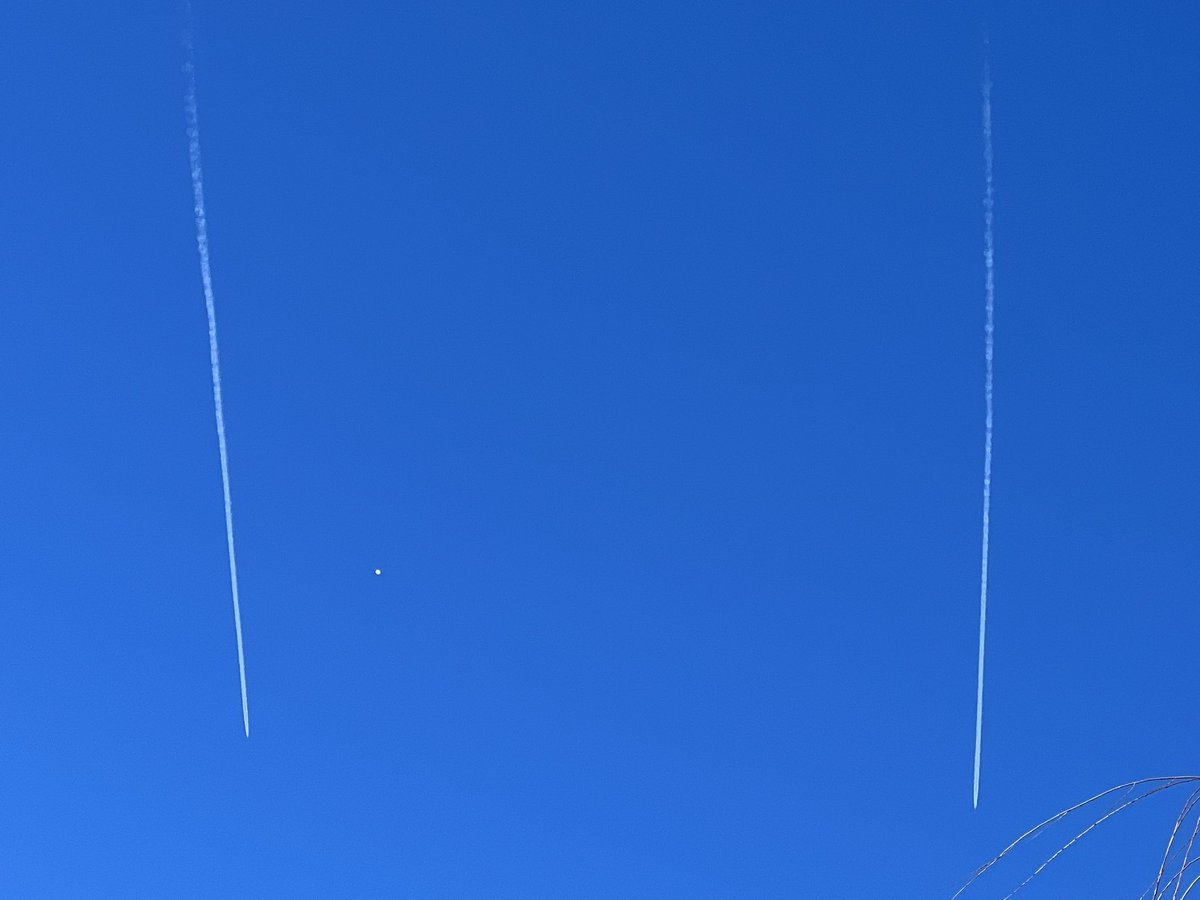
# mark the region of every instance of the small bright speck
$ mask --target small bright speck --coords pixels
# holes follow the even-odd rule
[[[375,576],[379,576],[382,574],[380,569],[376,568],[374,571]]]

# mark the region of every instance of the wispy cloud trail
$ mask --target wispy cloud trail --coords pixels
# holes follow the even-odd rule
[[[985,305],[986,311],[985,334],[985,403],[986,407],[983,491],[982,535],[976,733],[975,737],[973,801],[974,809],[978,806],[982,733],[989,549],[991,482],[993,444],[993,350],[994,328],[994,253],[993,230],[994,208],[990,59],[985,64],[982,105],[985,179],[984,212]]]
[[[187,42],[187,62],[185,68],[187,79],[186,113],[196,234],[203,288],[207,311],[212,381],[223,490],[226,531],[239,671],[244,732],[248,739],[250,730],[242,630],[234,540],[228,458],[223,408],[214,298],[209,253],[198,120],[194,49],[189,23]]]

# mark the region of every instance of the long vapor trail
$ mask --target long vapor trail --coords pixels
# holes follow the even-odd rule
[[[203,289],[207,310],[212,382],[224,501],[224,508],[238,660],[244,730],[248,739],[250,730],[242,630],[235,553],[228,459],[223,408],[214,298],[211,273],[203,186],[193,43],[189,23],[186,66],[187,86],[186,109],[191,177],[193,190],[196,235]]]
[[[985,63],[984,79],[982,89],[982,120],[984,147],[985,188],[984,197],[984,225],[985,299],[986,316],[985,329],[985,403],[986,407],[983,491],[982,536],[976,730],[975,735],[973,797],[974,809],[978,806],[982,733],[989,548],[992,455],[993,451],[993,347],[994,325],[994,255],[993,226],[994,214],[990,60]]]

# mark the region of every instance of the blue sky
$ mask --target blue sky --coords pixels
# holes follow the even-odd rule
[[[1195,574],[1198,417],[1196,13],[1127,4],[1084,13],[1029,4],[471,4],[195,3],[199,96],[253,730],[242,736],[207,346],[186,157],[181,3],[49,4],[12,0],[0,17],[0,108],[4,121],[0,361],[7,432],[0,532],[3,893],[14,896],[569,897],[939,897],[1031,823],[1121,780],[1195,770]],[[992,35],[996,169],[996,423],[987,701],[980,810],[971,810],[983,426],[981,73],[984,28]],[[1053,869],[1030,896],[1136,896],[1151,876],[1178,805],[1170,799],[1123,816]],[[1047,843],[982,885],[977,897],[1014,885],[1054,847]]]

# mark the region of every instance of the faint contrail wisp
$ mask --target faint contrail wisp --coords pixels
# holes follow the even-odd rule
[[[993,223],[994,215],[990,61],[985,64],[982,104],[985,179],[984,214],[985,309],[986,313],[985,330],[985,440],[983,490],[982,545],[978,661],[977,706],[974,760],[973,805],[977,809],[979,792],[984,685],[984,668],[987,604],[992,457],[993,449],[993,347],[994,325],[994,262]]]
[[[243,720],[245,735],[249,737],[249,718],[242,631],[234,542],[228,458],[223,410],[215,311],[208,244],[197,108],[197,100],[193,44],[189,28],[187,51],[188,57],[185,69],[187,80],[186,112],[191,176],[194,198],[195,226],[203,289],[207,311],[212,381],[223,490],[226,531],[239,671]]]

